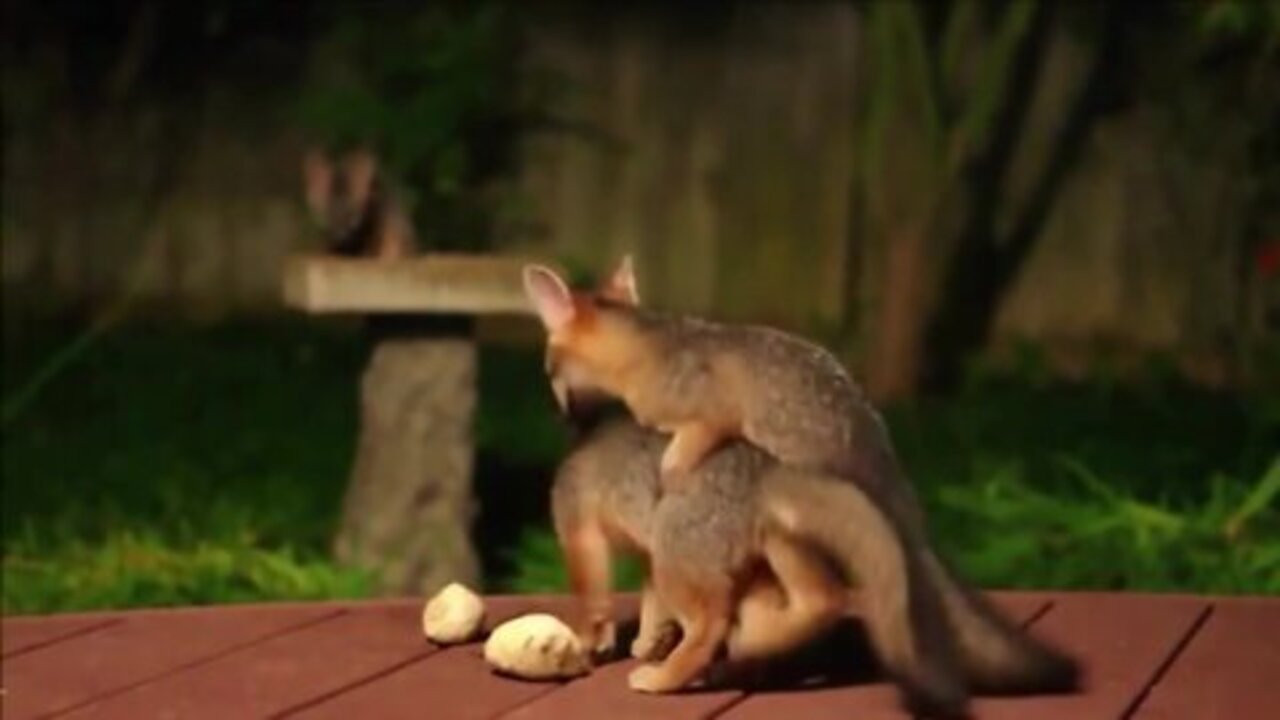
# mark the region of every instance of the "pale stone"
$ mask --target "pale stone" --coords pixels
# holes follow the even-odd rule
[[[451,644],[467,642],[478,635],[484,616],[484,609],[482,599],[464,585],[457,583],[451,583],[434,596],[425,606],[422,617],[423,633],[431,640],[440,644]]]
[[[484,646],[484,656],[487,662],[500,671],[523,679],[544,680],[569,678],[588,673],[590,666],[588,655],[573,631],[556,617],[546,614],[530,614],[513,619],[495,629]]]

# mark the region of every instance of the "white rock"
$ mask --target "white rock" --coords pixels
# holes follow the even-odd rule
[[[590,665],[588,655],[573,631],[556,617],[546,614],[531,614],[512,619],[496,628],[485,643],[484,656],[487,662],[500,671],[522,678],[537,680],[570,678],[589,672]]]
[[[484,609],[482,599],[468,588],[458,583],[451,583],[434,596],[425,606],[422,616],[423,633],[431,640],[440,644],[450,644],[466,642],[478,636],[484,616]]]

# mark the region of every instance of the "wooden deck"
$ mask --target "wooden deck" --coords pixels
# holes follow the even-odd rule
[[[395,602],[288,604],[5,618],[3,624],[3,717],[9,720],[33,718],[262,718],[490,718],[535,719],[720,718],[745,719],[901,718],[891,686],[872,676],[854,631],[833,636],[825,649],[784,672],[795,680],[770,691],[726,689],[657,697],[629,692],[624,679],[632,661],[617,662],[569,683],[526,683],[493,675],[481,659],[479,644],[440,649],[424,641],[420,633],[420,601]],[[1078,654],[1087,663],[1086,690],[1076,695],[977,699],[973,714],[980,718],[1113,718],[1221,720],[1280,718],[1280,598],[1239,598],[1077,593],[996,593],[998,601],[1032,628]],[[534,611],[567,612],[565,597],[490,597],[490,625],[517,614]]]

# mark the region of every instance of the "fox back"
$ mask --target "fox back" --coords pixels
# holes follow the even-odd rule
[[[552,367],[590,375],[591,381],[611,385],[643,425],[674,428],[691,421],[709,424],[762,449],[783,464],[854,482],[912,530],[923,530],[922,512],[913,490],[899,466],[884,422],[837,359],[825,349],[791,334],[760,326],[721,324],[695,318],[666,315],[628,304],[595,299],[579,299],[574,323],[550,351]],[[573,367],[590,365],[589,374]]]
[[[756,526],[758,477],[771,462],[761,451],[742,443],[720,449],[697,471],[698,484],[685,493],[662,495],[657,461],[667,440],[660,434],[641,427],[626,417],[605,419],[584,435],[558,469],[552,488],[552,512],[557,531],[563,538],[584,523],[599,523],[612,542],[646,555],[655,552],[681,558],[691,565],[722,571],[743,563]]]

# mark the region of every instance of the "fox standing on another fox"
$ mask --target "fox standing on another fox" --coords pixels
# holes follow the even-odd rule
[[[622,399],[639,423],[673,435],[661,459],[664,487],[674,488],[709,452],[730,438],[740,438],[756,445],[785,464],[829,474],[856,482],[898,522],[914,532],[923,528],[922,513],[914,493],[897,464],[885,426],[838,360],[823,348],[772,328],[714,323],[695,318],[661,315],[639,307],[633,265],[627,256],[600,294],[574,294],[554,272],[538,265],[525,268],[525,288],[547,330],[547,368],[558,402],[569,403],[576,391],[597,390]]]
[[[876,650],[914,708],[950,715],[964,711],[968,687],[1008,691],[1062,690],[1074,686],[1078,668],[1067,658],[1029,638],[956,580],[928,548],[915,496],[899,477],[883,426],[835,360],[819,348],[769,329],[724,327],[687,319],[667,320],[640,312],[629,261],[597,295],[572,294],[551,270],[526,268],[526,289],[550,333],[547,367],[558,402],[571,413],[581,398],[602,392],[622,397],[646,421],[678,432],[668,445],[654,432],[616,430],[586,439],[564,463],[553,494],[557,528],[577,593],[587,606],[586,640],[608,645],[608,552],[611,545],[640,547],[650,555],[652,590],[646,592],[637,654],[648,655],[663,605],[677,618],[686,636],[662,665],[642,667],[632,675],[632,687],[658,692],[681,687],[704,670],[727,633],[731,659],[777,653],[800,644],[828,626],[843,608],[843,584],[829,572],[828,563],[864,586],[866,621]],[[793,425],[755,416],[787,389],[794,393],[783,404]],[[677,492],[658,498],[659,447],[663,479],[673,472],[690,475]],[[716,452],[735,427],[779,460],[739,441]],[[770,377],[782,379],[765,400],[743,396]],[[715,372],[729,382],[733,398],[717,397]],[[869,432],[871,462],[855,441]],[[703,421],[698,401],[711,410],[712,422]],[[818,412],[802,413],[817,395]],[[680,444],[681,429],[695,437]],[[739,624],[728,634],[735,608]],[[750,370],[768,374],[752,381]],[[741,355],[762,354],[762,363]]]

